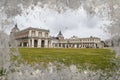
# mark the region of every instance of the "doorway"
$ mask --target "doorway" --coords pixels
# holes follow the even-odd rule
[[[44,48],[45,42],[43,39],[41,42],[41,47]]]
[[[34,47],[37,47],[38,41],[36,40],[34,40]]]

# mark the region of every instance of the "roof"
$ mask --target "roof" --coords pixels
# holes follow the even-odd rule
[[[49,32],[49,30],[37,28],[36,28],[31,27],[27,28],[23,30],[20,31],[28,30],[32,30],[43,31]]]
[[[30,27],[22,30],[21,30],[18,32],[16,33],[26,32],[30,30],[35,30],[40,31],[49,32],[49,30],[37,28]]]

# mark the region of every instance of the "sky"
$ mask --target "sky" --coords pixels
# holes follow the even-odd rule
[[[28,27],[32,27],[46,29],[50,30],[50,35],[53,36],[57,36],[58,32],[61,31],[65,38],[69,38],[73,36],[76,36],[81,38],[84,37],[88,37],[92,36],[102,38],[100,39],[104,39],[103,40],[108,38],[106,33],[104,32],[103,28],[104,24],[109,24],[108,21],[104,21],[98,16],[88,15],[86,11],[81,7],[80,8],[75,10],[71,10],[69,9],[63,12],[59,12],[52,9],[47,8],[35,7],[31,9],[31,7],[29,7],[29,8],[23,11],[21,15],[17,15],[14,20],[17,24],[20,30],[24,29]]]

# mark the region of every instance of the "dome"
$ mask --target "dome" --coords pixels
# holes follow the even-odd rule
[[[60,39],[64,39],[63,35],[62,34],[60,30],[57,36],[59,40]]]

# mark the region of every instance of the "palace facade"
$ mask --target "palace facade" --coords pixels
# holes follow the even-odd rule
[[[103,48],[104,46],[104,45],[101,40],[102,39],[95,37],[91,37],[93,36],[86,38],[79,38],[75,36],[72,37],[68,39],[65,39],[61,32],[61,30],[56,37],[52,37],[48,34],[50,34],[50,31],[45,29],[36,28],[30,27],[23,30],[19,30],[19,29],[16,24],[15,27],[11,30],[11,34],[9,35],[14,36],[15,39],[17,40],[19,47],[31,47],[46,48]]]

